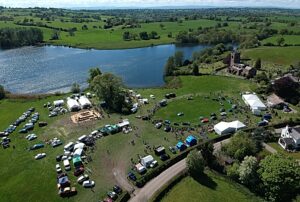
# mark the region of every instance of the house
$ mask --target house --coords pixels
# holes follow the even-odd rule
[[[79,104],[76,100],[71,98],[67,98],[67,105],[69,110],[72,111],[79,111],[81,108]]]
[[[187,147],[183,142],[179,141],[176,145],[177,149],[180,151],[182,151],[186,149]]]
[[[243,123],[237,120],[236,121],[230,122],[223,122],[223,121],[215,125],[214,128],[215,132],[220,135],[229,134],[236,132],[236,131],[241,129],[245,127],[246,127]]]
[[[93,107],[92,106],[92,105],[88,98],[85,96],[81,96],[78,101],[81,106],[81,108],[85,109]]]
[[[267,106],[273,108],[281,108],[279,109],[284,108],[282,107],[286,105],[286,104],[283,99],[278,96],[277,95],[273,93],[272,95],[271,93],[271,95],[267,97]]]
[[[55,107],[59,107],[63,105],[64,105],[64,100],[55,100],[54,102],[53,100],[53,104]]]
[[[245,104],[249,106],[253,114],[258,115],[262,112],[260,111],[266,110],[267,107],[265,105],[258,97],[255,93],[251,94],[252,93],[247,93],[249,94],[244,94],[243,93],[242,98],[245,103]]]
[[[155,159],[151,156],[153,155],[150,155],[146,156],[142,158],[141,157],[140,163],[145,167],[149,167],[150,165],[154,160]]]
[[[240,53],[236,51],[234,51],[231,53],[230,64],[227,71],[232,74],[238,75],[241,76],[248,78],[253,78],[256,74],[257,70],[253,67],[243,64],[240,61]]]
[[[192,146],[193,146],[197,144],[197,140],[193,135],[189,135],[186,139],[185,141],[187,145],[191,147]]]
[[[300,147],[300,126],[292,128],[288,126],[286,126],[281,132],[281,136],[278,141],[279,145],[285,149],[299,149]]]

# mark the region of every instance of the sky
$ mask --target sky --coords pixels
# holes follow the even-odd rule
[[[103,7],[107,8],[108,7],[149,7],[172,6],[203,6],[226,7],[271,7],[294,8],[300,8],[300,0],[0,0],[0,6],[11,7],[52,7],[65,8],[88,7],[95,7],[99,8]]]

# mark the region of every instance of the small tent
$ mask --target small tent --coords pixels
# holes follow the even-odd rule
[[[53,104],[55,107],[59,107],[63,105],[64,105],[64,100],[55,100],[54,102],[53,100]]]
[[[185,141],[187,145],[191,147],[192,146],[196,145],[197,144],[197,140],[193,135],[189,135],[186,139],[186,141]]]
[[[220,135],[228,134],[236,132],[236,131],[245,127],[245,125],[241,122],[237,120],[236,121],[228,122],[221,122],[215,125],[214,128],[215,132]]]
[[[81,109],[80,105],[79,104],[75,99],[69,98],[67,100],[67,105],[70,111],[77,111]]]
[[[185,150],[186,148],[186,146],[183,142],[179,141],[176,145],[177,149],[181,151]]]
[[[89,108],[93,106],[92,105],[88,98],[85,96],[81,96],[78,101],[79,101],[79,103],[83,109]]]
[[[145,167],[149,167],[150,165],[154,160],[155,159],[151,156],[153,155],[149,155],[147,156],[146,156],[142,158],[141,157],[141,162],[140,163]]]

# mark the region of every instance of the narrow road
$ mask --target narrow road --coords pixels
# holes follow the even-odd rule
[[[138,189],[134,192],[134,196],[128,201],[133,202],[146,202],[162,187],[166,184],[174,177],[182,172],[186,169],[186,159],[183,159],[166,170],[161,173],[161,174],[154,178],[146,184],[143,188],[139,189]],[[227,139],[220,142],[214,144],[214,148],[215,152],[221,149],[222,144],[226,144],[229,140],[230,139]]]
[[[273,154],[278,152],[272,147],[263,142],[262,144],[264,148],[268,151]]]

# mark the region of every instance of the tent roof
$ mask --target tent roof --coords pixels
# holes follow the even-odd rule
[[[142,158],[142,160],[146,162],[149,162],[154,160],[155,159],[151,156],[153,155],[149,155]]]
[[[238,129],[246,127],[246,125],[241,122],[237,120],[229,123],[230,127],[232,127],[236,129]]]
[[[196,139],[193,135],[189,135],[186,139],[187,142],[192,142],[193,140],[197,140]]]

